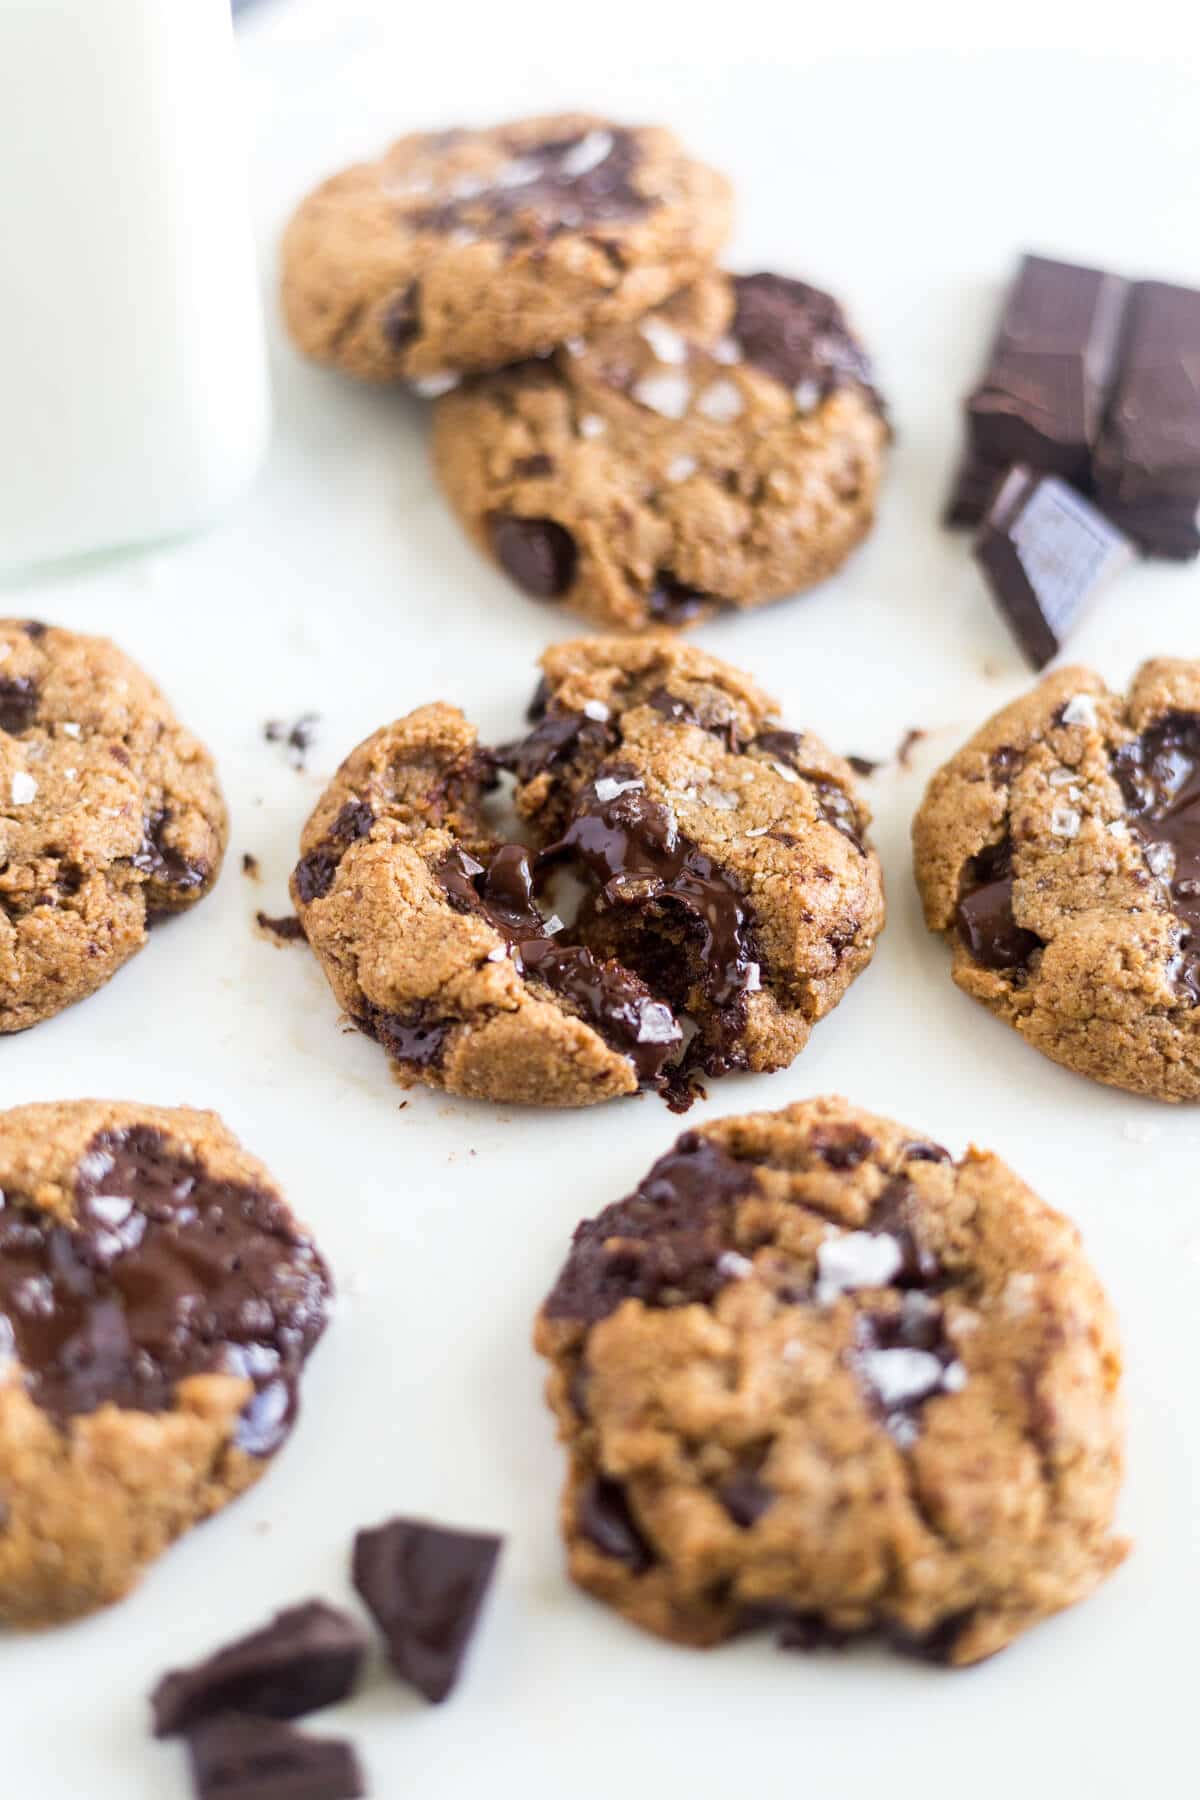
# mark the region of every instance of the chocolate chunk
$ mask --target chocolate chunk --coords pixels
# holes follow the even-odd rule
[[[61,1423],[109,1403],[147,1413],[172,1408],[178,1383],[190,1376],[220,1372],[246,1377],[256,1390],[243,1414],[237,1441],[250,1455],[267,1455],[283,1441],[296,1415],[298,1371],[323,1329],[330,1284],[325,1265],[277,1196],[244,1183],[218,1180],[156,1129],[140,1126],[94,1137],[80,1163],[76,1184],[76,1221],[69,1225],[10,1191],[0,1212],[0,1338],[9,1335],[31,1399]]]
[[[343,854],[349,844],[369,834],[374,823],[374,812],[365,802],[351,801],[343,805],[330,828],[327,837],[298,862],[295,872],[296,890],[302,903],[306,904],[325,895],[331,887]]]
[[[41,621],[31,619],[24,622],[23,628],[27,636],[35,641],[45,636],[49,629],[48,625]]]
[[[357,1800],[367,1792],[355,1748],[346,1740],[316,1739],[276,1721],[228,1713],[199,1724],[187,1739],[196,1800]]]
[[[525,518],[507,514],[493,514],[488,522],[492,548],[497,559],[516,585],[532,597],[545,600],[562,598],[573,584],[577,564],[577,549],[573,537],[563,526],[548,518]]]
[[[553,473],[555,465],[553,458],[544,453],[536,453],[516,460],[512,466],[512,475],[520,479],[544,477]]]
[[[901,1259],[899,1267],[890,1278],[890,1285],[905,1290],[933,1291],[942,1284],[943,1274],[938,1258],[922,1245],[917,1235],[914,1219],[916,1208],[914,1190],[905,1177],[894,1177],[874,1204],[868,1221],[871,1233],[890,1236],[898,1247]],[[902,1153],[907,1160],[950,1161],[949,1154],[937,1145],[906,1145]]]
[[[153,894],[150,903],[162,905],[202,886],[207,879],[209,871],[206,864],[188,858],[166,841],[166,830],[171,821],[171,815],[163,810],[146,817],[143,822],[143,836],[139,848],[129,859],[131,866],[144,873],[151,888],[159,891]],[[161,891],[169,888],[170,894],[164,897]]]
[[[294,1718],[340,1701],[356,1689],[367,1649],[366,1635],[350,1616],[320,1601],[311,1601],[279,1612],[266,1626],[226,1646],[199,1663],[164,1675],[150,1696],[156,1737],[187,1732],[200,1721],[231,1710],[277,1719]]]
[[[531,146],[513,143],[510,169],[498,171],[493,184],[451,196],[407,215],[418,228],[446,233],[467,230],[515,243],[546,238],[565,230],[579,230],[609,220],[636,217],[646,212],[649,204],[633,182],[641,158],[634,136],[626,130],[597,130],[574,137]],[[596,247],[619,254],[619,247],[595,238]]]
[[[442,1702],[455,1686],[503,1542],[498,1536],[459,1532],[418,1521],[396,1518],[377,1528],[358,1532],[353,1544],[352,1580],[386,1639],[390,1660],[397,1674],[434,1702]]]
[[[980,851],[968,866],[956,912],[958,936],[975,961],[992,970],[1016,973],[1025,969],[1035,951],[1044,945],[1039,936],[1017,925],[1013,910],[1012,839],[1007,838]]]
[[[841,307],[831,296],[800,281],[771,274],[761,273],[734,279],[735,313],[731,331],[748,361],[794,392],[804,411],[812,410],[836,388],[856,384],[875,397],[869,360],[848,329]]]
[[[1147,867],[1165,885],[1174,912],[1184,927],[1177,964],[1171,971],[1178,987],[1200,1002],[1200,821],[1200,715],[1173,711],[1114,753],[1113,771],[1126,802],[1131,832],[1142,845]]]
[[[0,731],[12,736],[20,735],[32,725],[36,717],[39,700],[37,685],[31,676],[0,678]]]
[[[750,1529],[772,1505],[776,1496],[773,1490],[751,1471],[742,1471],[725,1481],[718,1490],[718,1498],[735,1523],[743,1529]]]
[[[570,760],[578,751],[603,746],[611,740],[612,734],[606,725],[581,713],[549,711],[543,713],[525,738],[501,747],[494,752],[496,763],[501,767],[511,770],[520,782],[527,782],[560,763]]]
[[[657,1559],[634,1520],[625,1491],[619,1482],[598,1475],[587,1485],[580,1496],[577,1518],[580,1530],[595,1547],[605,1555],[624,1564],[636,1575],[646,1572]]]
[[[545,1304],[546,1316],[591,1324],[611,1314],[625,1299],[636,1298],[647,1306],[664,1308],[712,1299],[734,1276],[724,1258],[735,1246],[734,1220],[737,1203],[756,1188],[753,1167],[735,1160],[708,1137],[689,1131],[653,1166],[634,1193],[576,1227],[569,1256]]]
[[[669,626],[681,626],[727,604],[707,593],[681,582],[668,570],[659,570],[655,575],[653,585],[646,598],[647,615],[652,621]]]
[[[396,1062],[417,1067],[436,1067],[440,1065],[448,1036],[455,1023],[452,1019],[438,1017],[427,1003],[422,1003],[405,1012],[387,1010],[367,1001],[353,1018],[359,1030],[379,1043]]]
[[[974,553],[1011,630],[1033,666],[1040,669],[1057,653],[1082,611],[1101,586],[1132,560],[1133,550],[1127,538],[1067,484],[1052,476],[1040,476],[1020,465],[1009,471],[995,497],[974,544]]]
[[[858,1167],[877,1147],[876,1140],[852,1125],[829,1125],[813,1131],[810,1141],[812,1150],[827,1166],[843,1171]]]
[[[383,336],[392,349],[398,352],[403,351],[420,335],[421,327],[419,308],[420,285],[414,279],[389,302],[381,318],[380,327]]]
[[[949,527],[978,525],[985,515],[995,492],[1011,465],[988,463],[969,451],[959,466],[943,515],[944,523]]]
[[[956,1647],[974,1616],[970,1609],[965,1609],[948,1616],[927,1632],[919,1634],[904,1631],[897,1627],[890,1628],[886,1635],[890,1647],[899,1654],[941,1666],[947,1666],[953,1662]]]
[[[918,1161],[948,1163],[953,1160],[949,1151],[942,1146],[929,1142],[912,1142],[904,1145],[901,1150],[901,1158],[905,1161]]]
[[[1133,289],[1124,339],[1120,374],[1095,459],[1095,488],[1105,512],[1150,554],[1188,560],[1200,553],[1200,292],[1159,282],[1142,282]]]
[[[1102,271],[1026,255],[1009,290],[984,375],[967,402],[968,433],[974,456],[995,468],[1023,462],[1036,470],[1086,482],[1115,372],[1128,284]]]
[[[303,940],[305,936],[302,924],[296,916],[291,914],[278,917],[273,917],[260,910],[255,915],[259,928],[281,942],[291,942]]]

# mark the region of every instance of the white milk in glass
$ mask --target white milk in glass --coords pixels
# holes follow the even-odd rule
[[[268,405],[261,313],[249,216],[238,75],[227,0],[0,0],[0,569],[180,531],[205,520],[251,480],[266,446]]]

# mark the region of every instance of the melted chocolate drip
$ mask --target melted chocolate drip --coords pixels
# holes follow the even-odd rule
[[[1113,770],[1127,805],[1131,830],[1142,845],[1150,868],[1165,884],[1174,911],[1184,928],[1177,963],[1171,972],[1178,988],[1200,1003],[1200,841],[1200,715],[1174,711],[1113,755]]]
[[[722,1259],[733,1246],[736,1203],[755,1189],[753,1166],[738,1162],[709,1138],[689,1131],[653,1166],[634,1193],[576,1227],[570,1254],[545,1305],[546,1316],[591,1324],[609,1315],[627,1299],[638,1299],[648,1306],[665,1308],[712,1299],[733,1277],[721,1268]]]
[[[243,1183],[218,1180],[155,1129],[139,1126],[94,1137],[80,1163],[76,1183],[77,1222],[68,1225],[10,1192],[0,1213],[0,1339],[8,1335],[32,1400],[60,1422],[107,1404],[154,1413],[172,1408],[178,1382],[206,1372],[248,1377],[255,1390],[243,1413],[237,1441],[251,1455],[267,1455],[283,1441],[296,1415],[299,1370],[323,1329],[330,1282],[322,1260],[275,1195]]]
[[[632,179],[641,159],[638,147],[630,131],[585,134],[528,147],[513,146],[513,172],[527,172],[528,180],[497,180],[476,192],[463,192],[406,215],[407,221],[419,228],[447,233],[455,229],[502,237],[512,242],[552,236],[566,230],[584,229],[607,221],[636,217],[648,211],[648,203],[635,187]],[[590,136],[601,149],[606,138],[609,146],[600,158],[576,173],[578,153]]]
[[[355,1023],[364,1034],[379,1042],[396,1062],[420,1068],[440,1066],[447,1038],[456,1021],[434,1016],[426,1005],[418,1005],[404,1012],[388,1011],[368,1001],[354,1017]]]
[[[1013,910],[1013,842],[1008,836],[998,844],[986,847],[970,862],[956,910],[956,924],[959,938],[974,960],[984,967],[1018,976],[1026,970],[1035,951],[1043,947],[1044,940],[1017,924]]]

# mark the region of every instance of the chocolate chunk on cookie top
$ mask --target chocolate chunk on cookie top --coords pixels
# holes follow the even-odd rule
[[[578,640],[549,650],[526,736],[486,751],[458,712],[445,705],[426,707],[371,737],[347,758],[306,826],[291,889],[305,931],[345,1012],[388,1051],[402,1079],[495,1100],[578,1106],[649,1086],[686,1105],[691,1075],[785,1067],[870,958],[884,917],[879,864],[865,837],[868,815],[848,765],[811,734],[782,729],[771,700],[732,667],[669,639]],[[502,769],[513,774],[523,843],[505,842],[486,803]]]
[[[109,641],[16,620],[0,620],[0,1033],[25,1029],[98,990],[146,941],[147,927],[158,916],[188,909],[209,891],[219,872],[227,837],[227,819],[211,756],[180,724],[151,680]]]
[[[355,375],[378,380],[410,379],[425,393],[438,393],[463,370],[491,369],[547,352],[574,335],[640,316],[711,264],[728,234],[732,198],[725,178],[688,156],[671,132],[658,128],[627,128],[587,114],[569,114],[523,121],[483,131],[455,130],[402,137],[377,161],[355,165],[325,182],[301,204],[285,235],[282,257],[283,306],[289,329],[302,351]]]
[[[953,979],[1051,1059],[1094,1079],[1168,1101],[1200,1098],[1200,662],[1149,661],[1136,673],[1127,697],[1112,693],[1085,668],[1062,669],[994,717],[934,776],[914,825],[915,872],[930,929],[944,934],[953,949]]]
[[[6,1353],[10,1376],[0,1389],[0,1488],[7,1506],[0,1538],[0,1620],[28,1624],[69,1617],[120,1597],[165,1545],[252,1482],[293,1427],[301,1367],[323,1329],[330,1286],[324,1264],[262,1168],[211,1113],[96,1102],[65,1102],[0,1112],[0,1348]]]
[[[834,299],[803,282],[766,273],[737,277],[712,272],[641,319],[570,340],[551,362],[531,363],[468,383],[438,402],[433,449],[443,487],[470,535],[525,593],[542,602],[561,602],[602,623],[637,628],[679,628],[726,608],[745,609],[807,588],[834,571],[871,527],[888,434],[868,361]]]
[[[535,1344],[551,1366],[547,1392],[569,1460],[561,1517],[573,1580],[644,1628],[686,1644],[708,1645],[763,1625],[790,1645],[879,1633],[900,1648],[959,1665],[991,1655],[1039,1620],[1085,1597],[1127,1552],[1111,1529],[1124,1458],[1119,1349],[1113,1317],[1070,1222],[1044,1204],[994,1155],[972,1149],[960,1162],[919,1135],[832,1098],[714,1123],[682,1136],[629,1196],[582,1224],[536,1323]]]

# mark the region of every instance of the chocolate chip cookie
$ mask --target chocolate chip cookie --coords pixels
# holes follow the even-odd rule
[[[403,1079],[493,1100],[579,1106],[651,1086],[686,1105],[692,1075],[786,1067],[871,957],[884,912],[880,867],[865,835],[868,816],[848,765],[811,734],[782,728],[773,702],[736,669],[669,638],[564,642],[547,651],[525,738],[487,750],[458,710],[438,703],[377,731],[347,757],[307,824],[291,889],[301,922],[340,1003],[357,1027],[383,1044]],[[494,792],[501,771],[513,774],[522,842],[500,830]],[[566,906],[561,873],[570,872],[583,896],[569,927],[549,909]]]
[[[212,761],[204,746],[182,728],[158,688],[109,641],[19,620],[0,620],[0,1033],[22,1030],[96,991],[146,942],[147,926],[159,915],[186,910],[207,893],[217,878],[227,838],[226,814]]]
[[[1083,668],[1062,668],[988,722],[933,778],[914,824],[915,871],[928,925],[951,943],[954,981],[1052,1059],[1096,1080],[1169,1101],[1200,1099],[1200,662],[1154,660],[1136,672],[1128,697],[1110,693],[1097,675]]]
[[[646,1629],[687,1644],[707,1645],[759,1626],[796,1648],[878,1632],[899,1648],[958,1665],[988,1657],[1036,1622],[1086,1596],[1127,1552],[1110,1528],[1122,1472],[1121,1358],[1112,1314],[1073,1229],[993,1155],[972,1149],[961,1161],[916,1133],[830,1098],[707,1125],[681,1137],[632,1194],[578,1227],[568,1259],[537,1320],[535,1344],[552,1365],[547,1390],[570,1460],[561,1514],[572,1578]]]
[[[542,601],[563,603],[600,622],[628,628],[681,627],[725,608],[746,609],[809,587],[833,572],[871,528],[888,433],[867,360],[835,300],[802,282],[768,274],[739,277],[712,272],[639,321],[580,336],[546,361],[474,380],[442,399],[435,411],[434,454],[441,481],[466,530],[526,593]]]
[[[658,128],[628,128],[582,113],[527,120],[483,131],[456,130],[403,136],[379,160],[347,168],[304,200],[283,238],[282,295],[287,328],[302,351],[360,377],[386,381],[406,378],[428,393],[441,391],[459,371],[495,368],[546,352],[575,334],[641,315],[711,264],[728,234],[732,199],[726,179],[688,156],[671,132]]]
[[[324,1263],[287,1208],[266,1171],[210,1112],[74,1100],[0,1111],[0,1621],[26,1626],[67,1619],[123,1597],[149,1562],[192,1525],[216,1511],[256,1479],[293,1427],[301,1367],[323,1328],[330,1285]]]

